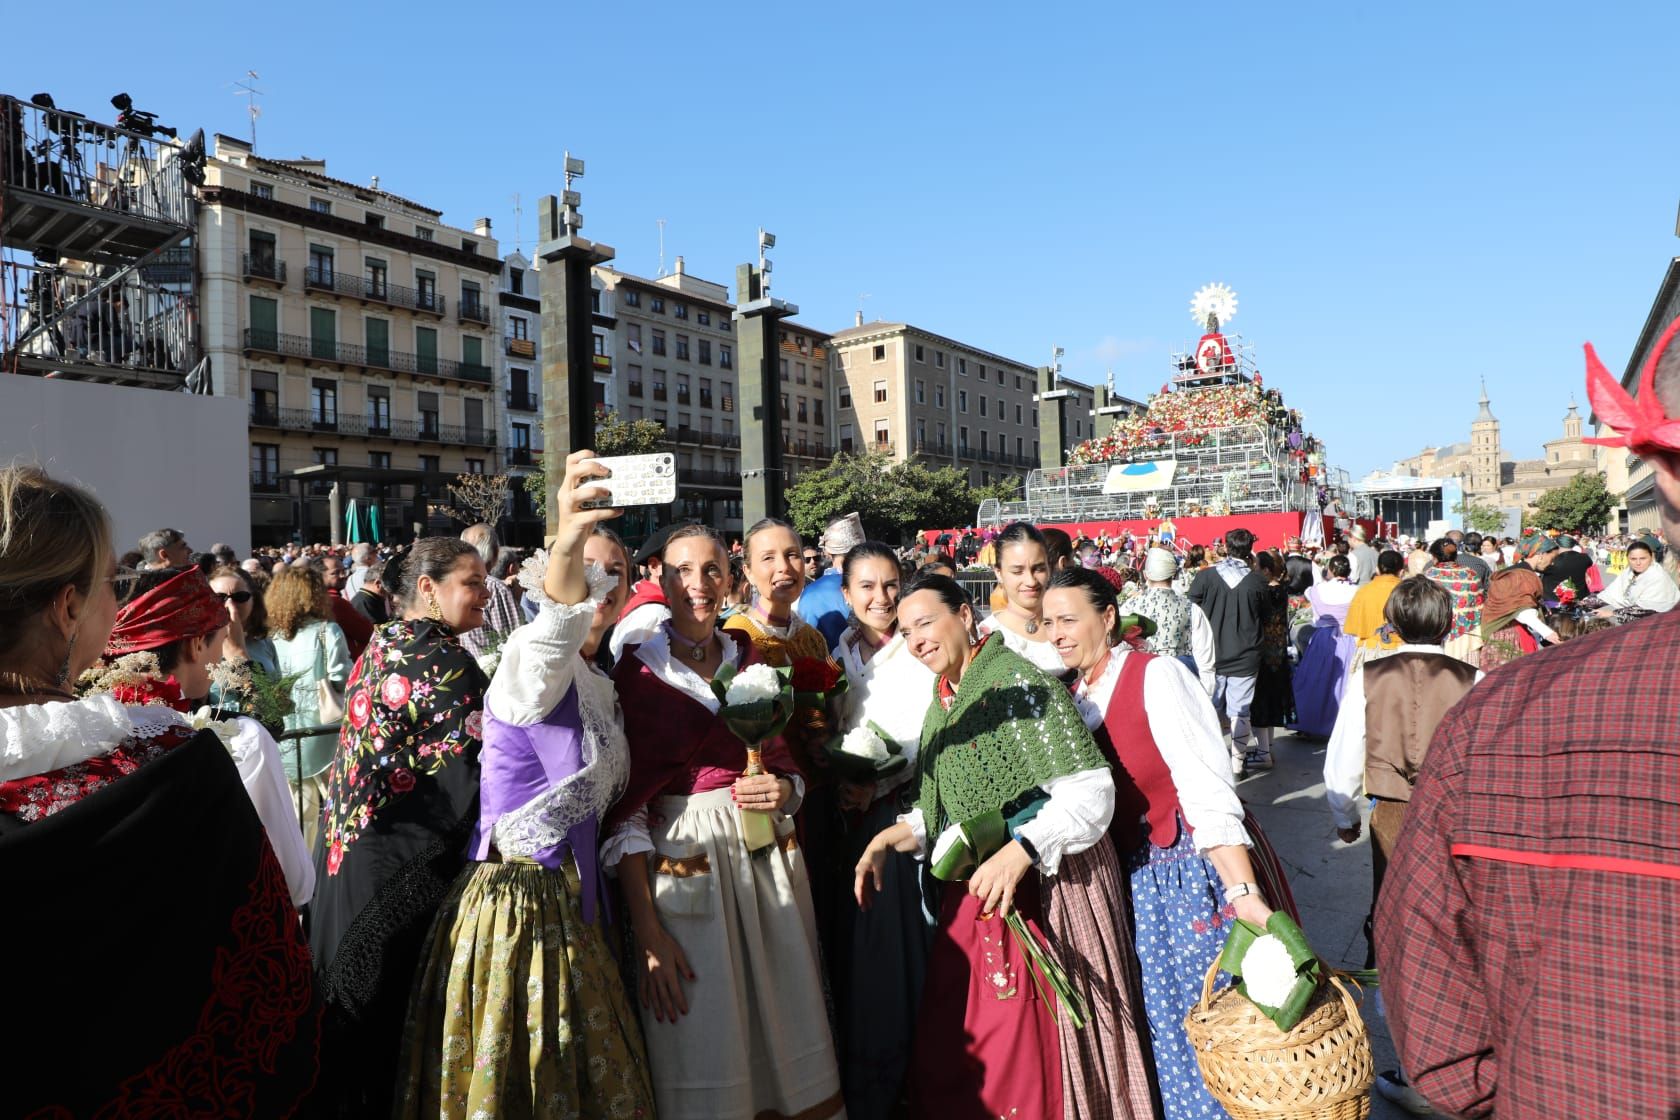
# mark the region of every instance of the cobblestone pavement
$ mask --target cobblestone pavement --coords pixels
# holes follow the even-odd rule
[[[1322,775],[1325,753],[1324,741],[1284,734],[1273,740],[1275,769],[1241,780],[1237,791],[1256,815],[1283,862],[1302,915],[1305,933],[1322,958],[1342,968],[1361,968],[1365,964],[1366,947],[1363,926],[1370,900],[1370,858],[1367,829],[1356,844],[1347,845],[1337,840],[1324,793]],[[1376,1071],[1392,1069],[1397,1065],[1392,1042],[1368,992],[1361,1005],[1371,1035]],[[1371,1116],[1376,1120],[1402,1120],[1411,1114],[1373,1093]]]

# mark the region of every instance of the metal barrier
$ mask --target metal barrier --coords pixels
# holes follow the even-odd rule
[[[292,742],[292,771],[301,775],[301,744],[302,740],[320,735],[338,735],[342,726],[342,720],[329,724],[324,724],[283,730],[276,738],[277,743],[282,744],[282,752],[287,741]],[[296,816],[301,829],[303,826],[302,787],[299,783],[293,787]]]

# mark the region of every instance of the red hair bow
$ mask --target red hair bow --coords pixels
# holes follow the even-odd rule
[[[1631,397],[1617,379],[1611,376],[1598,357],[1591,342],[1584,345],[1587,367],[1587,393],[1593,410],[1616,434],[1589,438],[1583,442],[1596,445],[1627,448],[1637,453],[1653,449],[1680,452],[1680,419],[1668,418],[1655,392],[1654,382],[1657,365],[1680,326],[1678,317],[1666,329],[1647,359],[1641,372],[1637,394]]]

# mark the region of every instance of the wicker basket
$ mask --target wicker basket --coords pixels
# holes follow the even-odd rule
[[[1185,1026],[1208,1090],[1234,1120],[1364,1120],[1369,1114],[1373,1064],[1368,1034],[1356,1005],[1340,977],[1331,971],[1328,984],[1321,984],[1300,1023],[1285,1033],[1233,987],[1212,991],[1218,960],[1207,969],[1202,1000],[1187,1015]]]

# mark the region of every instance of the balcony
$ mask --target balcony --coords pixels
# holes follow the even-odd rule
[[[454,444],[490,448],[497,446],[496,433],[482,426],[441,425],[429,420],[392,420],[384,416],[371,418],[347,413],[317,413],[310,409],[282,408],[271,409],[252,404],[250,408],[250,423],[254,426],[301,432],[330,432],[342,436],[378,438],[420,442]]]
[[[287,267],[285,262],[270,254],[254,254],[248,253],[243,254],[242,277],[246,282],[261,281],[271,283],[278,287],[284,287],[287,279]]]
[[[250,473],[250,488],[252,493],[276,494],[281,493],[286,493],[288,489],[286,482],[278,476],[256,471]]]
[[[507,355],[512,357],[530,360],[535,358],[536,350],[535,341],[529,338],[522,338],[511,336],[504,336],[504,350]]]
[[[691,392],[685,387],[678,386],[676,402],[680,405],[686,406],[691,404]]]
[[[712,392],[703,388],[699,393],[699,403],[702,408],[712,408],[714,399]]]
[[[429,288],[418,289],[390,283],[381,272],[369,278],[336,271],[332,267],[309,266],[305,270],[304,283],[305,289],[360,301],[364,304],[374,303],[426,313],[441,318],[445,313],[445,299]],[[279,278],[283,283],[285,275],[283,262]]]
[[[680,469],[679,474],[679,485],[741,489],[741,476],[739,472],[695,469]]]
[[[536,395],[527,391],[509,390],[506,396],[508,408],[513,411],[534,412],[540,411],[540,403]]]
[[[639,381],[632,381],[628,383],[627,393],[629,397],[642,398],[644,394],[643,389],[643,383]]]
[[[596,373],[608,375],[612,373],[613,367],[612,360],[608,355],[602,354],[596,354],[592,355],[592,367]]]
[[[506,464],[510,467],[528,467],[534,464],[534,451],[528,447],[516,447],[506,450]]]
[[[307,337],[246,328],[243,332],[243,349],[247,355],[261,353],[282,357],[291,357],[365,369],[377,369],[489,385],[492,371],[486,366],[456,362],[431,355],[415,354]]]
[[[669,398],[666,386],[659,383],[655,383],[652,390],[652,399],[660,401],[665,401]]]
[[[471,299],[463,299],[458,306],[458,321],[488,325],[491,320],[489,309],[481,298],[475,297]]]

